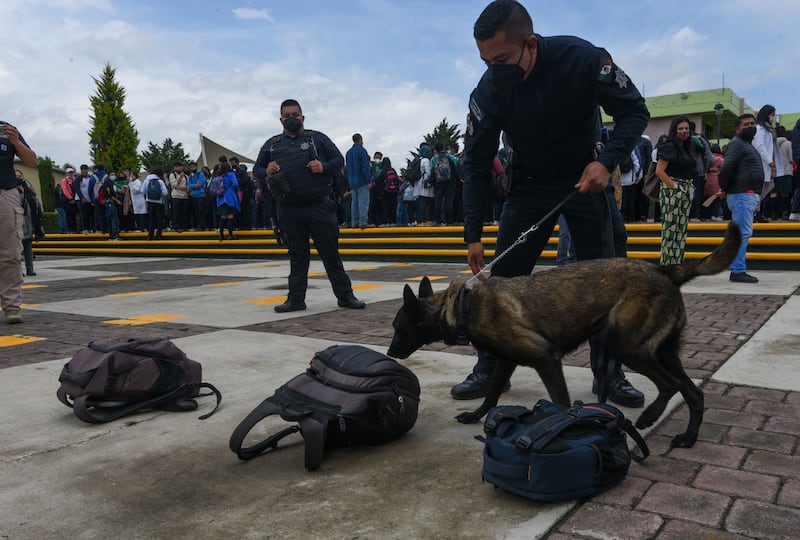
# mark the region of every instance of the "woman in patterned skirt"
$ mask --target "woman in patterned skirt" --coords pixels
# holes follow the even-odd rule
[[[691,135],[689,120],[686,116],[679,116],[671,122],[666,142],[658,148],[656,174],[662,183],[659,195],[659,202],[661,211],[662,231],[660,264],[678,264],[684,261],[685,246],[692,196],[692,179],[696,173],[697,149]]]

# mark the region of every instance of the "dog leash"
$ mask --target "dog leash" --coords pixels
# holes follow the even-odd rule
[[[528,235],[536,231],[543,223],[549,219],[563,207],[577,192],[577,190],[573,190],[542,218],[527,230],[521,233],[514,243],[498,255],[489,263],[480,268],[478,272],[468,279],[465,285],[467,289],[471,289],[477,280],[485,273],[490,271],[492,267],[514,248],[526,241]]]

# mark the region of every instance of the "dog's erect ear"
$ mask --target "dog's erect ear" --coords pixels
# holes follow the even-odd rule
[[[428,277],[424,276],[420,282],[419,293],[419,298],[425,298],[433,295],[434,293],[431,283]]]
[[[407,283],[404,288],[403,293],[404,304],[407,306],[415,304],[418,302],[417,298],[414,293],[410,286]]]

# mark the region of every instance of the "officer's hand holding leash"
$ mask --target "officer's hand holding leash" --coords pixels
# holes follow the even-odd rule
[[[586,194],[590,192],[599,192],[605,189],[608,183],[611,174],[605,166],[598,161],[592,161],[585,168],[578,182],[574,187],[582,194]]]

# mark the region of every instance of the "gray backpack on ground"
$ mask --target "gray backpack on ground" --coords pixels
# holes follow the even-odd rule
[[[384,444],[399,437],[411,429],[416,422],[420,392],[418,379],[409,369],[383,354],[362,346],[354,345],[336,345],[315,354],[307,371],[293,378],[255,408],[236,428],[230,439],[230,448],[241,460],[248,460],[270,449],[274,449],[283,437],[299,431],[305,440],[305,466],[309,471],[318,468],[322,461],[325,450],[337,446],[346,446],[354,444]],[[265,418],[278,413],[284,420],[298,424],[286,428],[262,441],[247,447],[243,447],[244,440],[253,427]]]
[[[134,339],[118,339],[106,341],[94,341],[74,355],[72,359],[64,366],[59,377],[60,386],[56,393],[60,401],[73,409],[77,417],[88,423],[108,422],[138,411],[148,409],[158,409],[170,411],[193,411],[199,407],[195,397],[200,397],[200,388],[207,388],[217,397],[215,409],[199,418],[205,419],[215,412],[221,400],[221,393],[210,384],[202,382],[202,369],[199,363],[188,358],[184,352],[167,339],[138,340]]]

